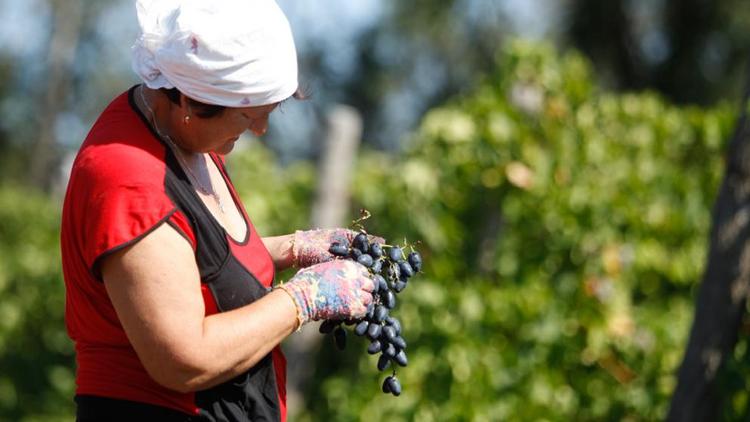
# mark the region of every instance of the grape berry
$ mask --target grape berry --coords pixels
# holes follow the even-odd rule
[[[353,325],[355,335],[369,338],[370,342],[366,352],[373,355],[380,353],[377,365],[378,370],[383,371],[393,363],[393,373],[384,380],[382,386],[382,392],[399,396],[403,390],[396,374],[395,365],[405,367],[408,363],[406,352],[407,344],[402,335],[402,328],[399,320],[390,315],[390,311],[394,309],[397,303],[396,295],[407,287],[409,279],[422,270],[422,260],[419,252],[413,250],[406,256],[402,247],[370,242],[366,233],[362,231],[356,235],[350,245],[347,241],[335,242],[329,247],[329,252],[339,259],[348,259],[353,260],[368,268],[373,277],[374,284],[373,299],[364,318],[357,320],[338,321],[326,320],[320,326],[319,331],[324,334],[333,333],[334,343],[342,351],[346,345],[346,331],[342,325]]]

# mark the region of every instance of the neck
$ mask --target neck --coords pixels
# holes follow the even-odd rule
[[[160,109],[157,104],[155,99],[151,101],[146,95],[146,90],[144,85],[140,85],[140,89],[141,111],[146,115],[157,134],[167,144],[177,158],[183,168],[187,171],[188,177],[193,179],[193,184],[197,189],[205,194],[213,196],[221,212],[224,213],[224,206],[220,198],[214,189],[212,183],[209,169],[205,154],[192,152],[181,147],[170,137],[169,133],[165,133],[159,124],[156,111]]]
[[[194,160],[195,156],[200,156],[203,154],[199,154],[182,147],[181,143],[171,134],[170,125],[165,123],[165,121],[168,123],[168,119],[159,119],[159,113],[162,109],[161,105],[164,101],[159,101],[157,92],[152,90],[148,89],[142,84],[139,88],[139,98],[141,104],[137,104],[141,110],[141,112],[145,115],[160,138],[170,146],[176,154],[180,154],[187,158]]]

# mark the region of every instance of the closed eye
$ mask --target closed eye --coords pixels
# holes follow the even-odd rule
[[[240,113],[244,118],[251,122],[255,121],[255,120],[263,117],[267,117],[277,108],[278,104],[278,103],[274,105],[274,107],[269,110],[264,114],[260,116],[254,117],[249,116],[246,112],[242,111]]]

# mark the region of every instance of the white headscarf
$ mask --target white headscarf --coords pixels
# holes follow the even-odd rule
[[[288,21],[274,0],[136,0],[136,6],[141,32],[132,49],[133,56],[132,67],[150,89],[175,88],[191,98],[208,104],[232,107],[262,106],[278,102],[290,97],[298,88],[296,51]]]

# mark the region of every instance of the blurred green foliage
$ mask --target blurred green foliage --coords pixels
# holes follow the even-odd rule
[[[60,212],[54,201],[42,195],[19,188],[0,186],[0,393],[0,421],[41,421],[72,420],[74,383],[73,347],[66,333],[63,317],[65,300],[59,249],[59,234]]]
[[[327,342],[316,361],[316,374],[306,397],[304,420],[651,420],[664,418],[692,316],[692,293],[704,266],[711,207],[722,172],[722,151],[734,124],[735,112],[725,105],[710,110],[674,107],[652,93],[614,95],[597,90],[589,63],[577,53],[558,54],[551,46],[516,41],[498,59],[499,74],[487,78],[477,91],[429,112],[402,157],[365,152],[358,161],[352,215],[362,206],[374,214],[368,229],[395,242],[420,240],[427,267],[402,295],[395,313],[402,320],[409,345],[409,366],[398,371],[405,393],[397,399],[378,392],[383,375],[375,369],[376,359],[365,354],[366,342],[356,340],[346,353],[335,352]]]
[[[315,374],[300,420],[651,420],[664,418],[691,320],[692,294],[704,266],[712,202],[722,174],[722,152],[734,123],[734,110],[724,105],[709,109],[674,107],[652,93],[614,95],[597,90],[589,63],[577,53],[559,54],[549,45],[514,42],[498,57],[497,74],[487,77],[476,91],[429,112],[403,154],[393,155],[364,150],[357,163],[351,216],[361,207],[373,212],[367,229],[395,242],[420,240],[426,267],[401,296],[395,314],[401,319],[409,346],[409,367],[398,370],[405,392],[399,399],[382,394],[374,358],[365,354],[365,341],[353,340],[346,352],[336,352],[326,343],[314,360]],[[16,188],[2,187],[0,195],[0,420],[70,420],[73,389],[73,352],[63,324],[64,292],[58,253],[59,210],[53,201]],[[264,235],[281,234],[306,226],[314,192],[315,167],[305,162],[281,168],[266,148],[255,144],[229,157],[230,171],[256,227]],[[743,410],[748,398],[737,392],[734,407]],[[732,367],[742,375],[744,348]]]

